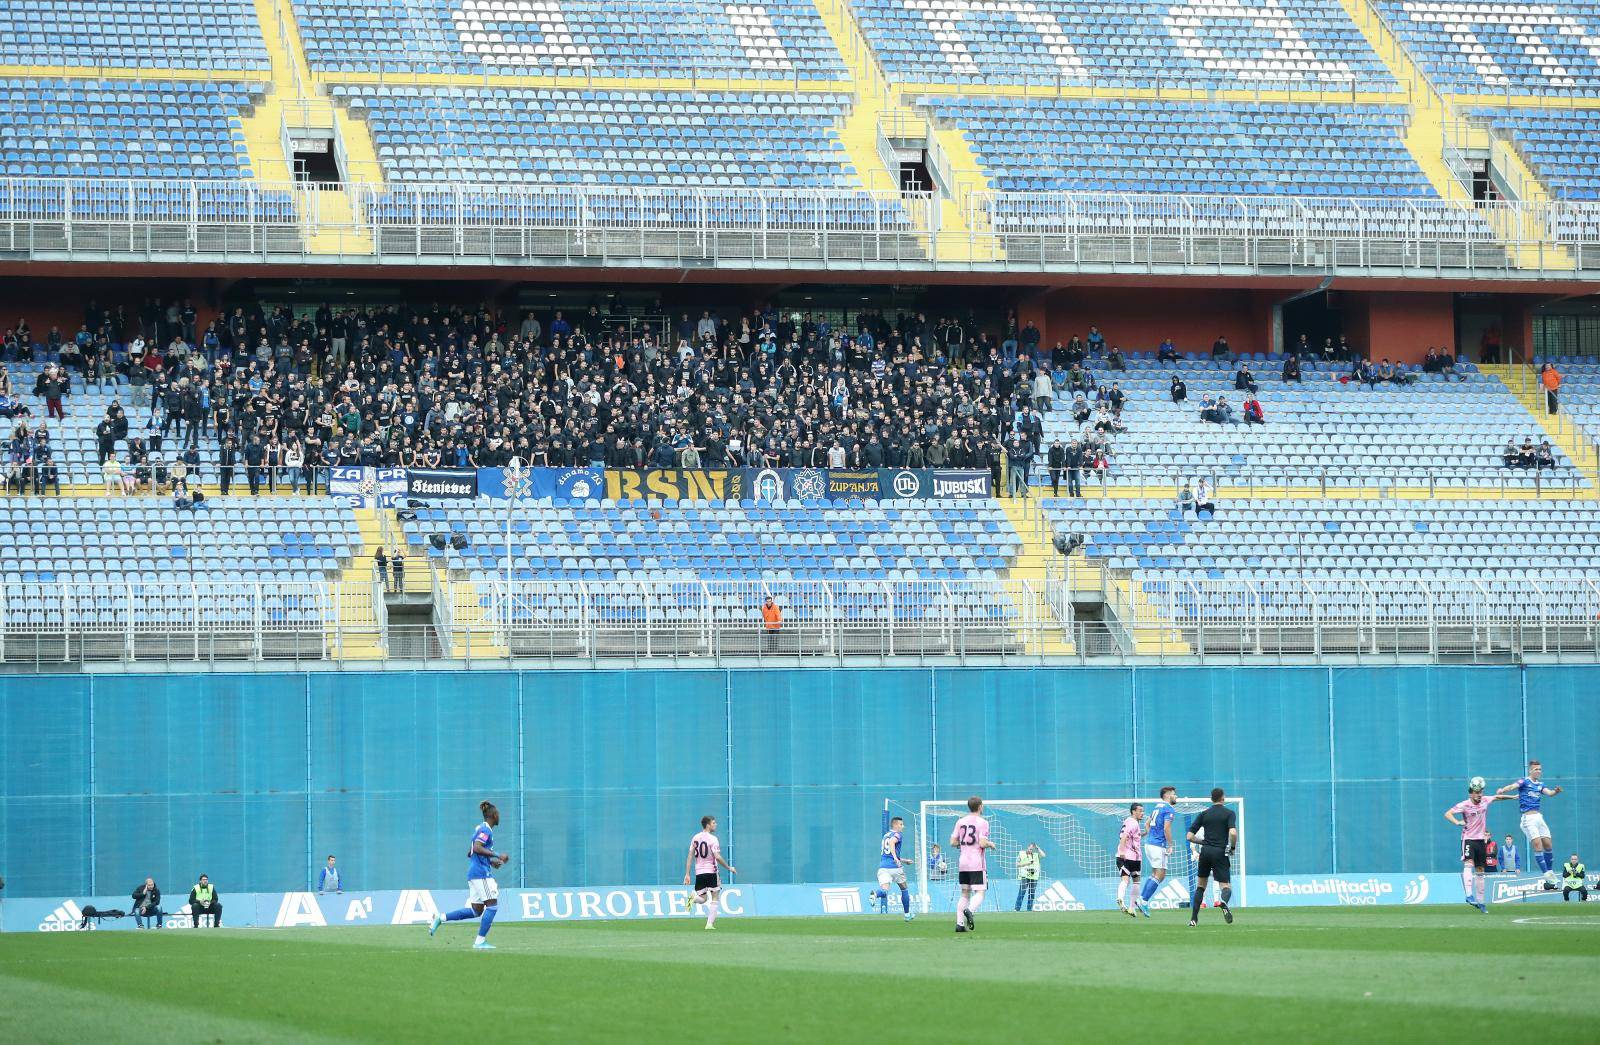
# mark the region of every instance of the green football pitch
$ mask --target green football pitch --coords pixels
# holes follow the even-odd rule
[[[1232,927],[1209,909],[1195,930],[1178,911],[1136,921],[1117,914],[980,914],[977,934],[957,936],[946,916],[744,920],[725,917],[711,933],[697,920],[496,925],[493,953],[471,952],[472,923],[447,925],[431,940],[421,926],[325,930],[185,930],[7,935],[0,942],[0,1042],[490,1041],[614,1042],[1056,1042],[1076,1040],[1290,1041],[1600,1041],[1600,905],[1528,904],[1479,913],[1466,907],[1242,910]]]

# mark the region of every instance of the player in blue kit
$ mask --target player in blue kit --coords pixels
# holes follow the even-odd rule
[[[899,886],[904,919],[909,922],[914,918],[910,908],[910,901],[904,865],[911,862],[901,856],[904,823],[903,818],[897,816],[892,819],[881,841],[879,866],[877,872],[878,888],[874,894],[881,912],[888,913],[888,888],[892,883]]]
[[[430,923],[428,935],[433,936],[443,922],[479,918],[479,931],[473,946],[474,950],[491,950],[495,947],[486,941],[496,915],[498,890],[493,871],[509,863],[511,857],[493,851],[493,830],[500,822],[498,810],[492,803],[485,801],[479,805],[483,820],[474,830],[469,850],[468,885],[468,906],[441,915],[436,913]]]
[[[1150,917],[1149,901],[1160,888],[1166,876],[1176,813],[1175,805],[1176,791],[1175,787],[1167,786],[1160,790],[1160,802],[1152,816],[1145,837],[1144,847],[1145,861],[1150,871],[1141,891],[1138,909],[1146,918]]]
[[[1521,816],[1520,826],[1528,840],[1532,858],[1539,869],[1544,872],[1545,887],[1551,891],[1557,886],[1554,868],[1553,843],[1550,830],[1542,814],[1542,798],[1561,794],[1561,787],[1548,787],[1542,781],[1542,765],[1537,759],[1529,762],[1527,775],[1513,783],[1497,789],[1497,795],[1506,795],[1513,791],[1517,794]]]

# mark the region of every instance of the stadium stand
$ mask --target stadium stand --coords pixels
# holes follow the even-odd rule
[[[1404,109],[1392,106],[1322,106],[1305,103],[1180,103],[1139,99],[992,99],[936,97],[924,99],[938,118],[961,125],[999,190],[1008,191],[1090,191],[1410,198],[1437,198],[1397,133],[1407,121]]]
[[[845,158],[835,129],[849,102],[848,96],[829,94],[668,94],[645,92],[552,91],[348,85],[336,87],[333,96],[367,119],[387,174],[397,182],[525,182],[541,184],[774,186],[794,189],[860,187]]]
[[[1510,139],[1546,189],[1556,198],[1577,201],[1600,201],[1600,109],[1496,109],[1478,107],[1468,111],[1469,116],[1490,121],[1496,132]]]
[[[1131,575],[1151,602],[1171,609],[1179,595],[1188,615],[1239,616],[1246,595],[1277,617],[1306,619],[1314,611],[1336,616],[1370,612],[1381,597],[1384,615],[1427,620],[1429,613],[1469,615],[1487,608],[1509,617],[1547,612],[1581,616],[1593,602],[1592,595],[1579,598],[1583,575],[1600,566],[1594,535],[1600,532],[1600,509],[1591,501],[1535,503],[1440,500],[1431,502],[1263,500],[1219,504],[1216,513],[1186,513],[1169,500],[1119,500],[1088,504],[1046,499],[1043,508],[1059,532],[1083,535],[1085,555]]]
[[[50,177],[235,179],[252,175],[237,118],[240,111],[254,104],[263,89],[257,84],[238,82],[0,79],[0,147],[7,175]]]
[[[218,70],[259,71],[269,66],[255,5],[249,0],[177,0],[128,0],[89,2],[74,0],[17,0],[0,7],[0,39],[5,41],[5,62],[17,65],[155,70],[195,69],[201,65]]]
[[[787,81],[844,79],[844,68],[813,5],[805,0],[780,0],[734,5],[685,0],[582,0],[557,4],[541,0],[294,0],[309,65],[320,73],[383,73],[567,75],[630,78],[682,78]]]
[[[904,83],[953,83],[978,87],[1024,83],[1111,86],[1144,89],[1161,86],[1209,89],[1277,87],[1389,93],[1399,89],[1336,0],[1243,0],[1201,8],[1175,3],[1126,5],[1085,0],[1048,0],[1026,3],[978,3],[965,0],[858,0],[855,6],[867,36],[891,78]]]
[[[1507,486],[1531,488],[1540,483],[1575,483],[1581,479],[1559,447],[1554,447],[1555,467],[1543,470],[1502,470],[1501,451],[1507,439],[1544,438],[1538,424],[1501,382],[1480,375],[1470,362],[1458,365],[1456,380],[1412,366],[1393,369],[1415,383],[1367,382],[1351,378],[1351,363],[1302,361],[1300,382],[1282,381],[1284,356],[1259,354],[1239,362],[1185,357],[1174,363],[1161,363],[1148,352],[1129,354],[1124,371],[1109,370],[1095,360],[1086,374],[1096,386],[1118,386],[1128,399],[1119,416],[1127,431],[1110,435],[1111,459],[1108,482],[1122,476],[1164,476],[1173,482],[1199,476],[1214,482],[1364,482],[1386,477],[1425,485],[1429,478],[1494,485],[1495,471]],[[1046,441],[1091,438],[1098,414],[1086,424],[1075,422],[1068,392],[1060,396],[1042,424]],[[1246,392],[1237,387],[1241,364],[1250,368],[1267,423],[1243,424],[1242,407]],[[1221,424],[1200,419],[1207,398],[1225,397],[1234,411],[1234,422]],[[1170,382],[1176,374],[1186,383],[1186,401],[1174,402]],[[1084,397],[1085,408],[1095,408],[1097,392],[1091,388]],[[1036,467],[1032,478],[1035,486],[1044,480]]]
[[[511,525],[514,579],[525,580],[651,582],[657,580],[961,580],[994,578],[1006,571],[1019,545],[998,503],[935,502],[904,509],[876,505],[760,505],[747,500],[735,505],[708,502],[663,504],[623,503],[607,507],[539,506],[516,512]],[[506,511],[501,507],[423,509],[404,528],[407,544],[418,553],[428,553],[481,582],[506,576]],[[426,537],[442,531],[466,537],[466,549],[433,549]]]
[[[1589,0],[1566,0],[1530,5],[1507,5],[1471,0],[1467,2],[1431,2],[1415,0],[1372,0],[1429,80],[1449,95],[1535,95],[1600,98],[1600,53],[1594,42],[1600,35],[1600,6]]]

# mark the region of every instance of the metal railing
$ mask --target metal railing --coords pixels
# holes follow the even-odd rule
[[[445,264],[466,259],[485,263],[759,267],[779,263],[802,266],[936,268],[946,264],[1018,271],[1177,271],[1464,274],[1496,278],[1600,278],[1600,204],[1571,202],[1471,202],[1136,194],[973,192],[965,199],[968,230],[938,229],[936,195],[839,189],[763,189],[671,187],[346,184],[343,206],[318,209],[320,193],[295,193],[296,186],[238,182],[11,178],[0,180],[0,252],[17,259],[66,260],[139,259],[333,262],[354,255],[399,265]]]
[[[1313,497],[1337,500],[1422,500],[1442,498],[1469,500],[1600,500],[1600,490],[1568,462],[1557,468],[1529,469],[1495,466],[1453,468],[1375,463],[1342,466],[1214,465],[1147,467],[1115,465],[1105,474],[1087,469],[1079,484],[1087,498],[1169,498],[1175,503],[1183,485],[1207,481],[1218,501]],[[1035,498],[1052,497],[1048,470],[1035,466],[1031,469],[1031,492]],[[1067,500],[1067,479],[1062,475],[1060,499]]]
[[[424,660],[563,665],[587,663],[862,662],[973,659],[1035,663],[1140,659],[1322,660],[1327,658],[1504,661],[1535,657],[1600,660],[1600,589],[1586,576],[1533,577],[1498,583],[1485,576],[1452,580],[1300,578],[1262,575],[1225,579],[1173,576],[1155,584],[1091,564],[1036,581],[710,581],[662,579],[654,584],[515,582],[507,623],[504,582],[474,585],[435,572],[431,584],[436,614],[428,625],[392,625],[381,616],[382,594],[364,585],[245,584],[13,585],[0,589],[0,664],[10,670],[68,671],[94,664],[157,668],[253,662],[361,666],[385,660],[394,646]],[[784,608],[780,622],[767,621],[761,609],[769,594]]]

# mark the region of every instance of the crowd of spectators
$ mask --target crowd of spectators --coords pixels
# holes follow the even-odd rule
[[[454,467],[503,465],[516,456],[535,466],[690,467],[782,466],[988,468],[998,477],[1003,446],[1019,432],[1038,450],[1037,409],[1048,409],[1055,387],[1034,326],[1018,329],[1013,315],[998,334],[981,331],[972,319],[864,311],[847,324],[759,307],[731,318],[704,312],[667,326],[612,325],[593,307],[586,314],[508,315],[436,305],[293,312],[287,308],[239,308],[198,330],[191,306],[149,304],[137,314],[89,306],[82,329],[70,342],[51,334],[62,361],[51,380],[96,380],[107,362],[129,386],[126,409],[113,405],[94,428],[97,457],[107,489],[157,491],[181,486],[203,461],[216,460],[221,486],[309,485],[319,465]],[[126,359],[113,356],[114,344],[127,344]]]
[[[1076,492],[1081,471],[1104,475],[1112,465],[1115,436],[1127,431],[1124,353],[1095,326],[1044,348],[1038,328],[1009,314],[993,333],[973,318],[864,310],[846,322],[759,306],[728,317],[705,309],[664,323],[619,322],[599,311],[506,314],[438,304],[303,310],[240,306],[202,325],[192,303],[148,301],[136,309],[87,306],[83,324],[71,338],[52,328],[44,344],[60,361],[41,370],[32,390],[48,416],[38,423],[0,366],[0,414],[19,421],[10,439],[8,480],[14,490],[60,488],[50,429],[74,381],[127,384],[126,405],[112,404],[93,429],[96,457],[107,492],[181,494],[204,470],[222,489],[312,488],[322,466],[493,467],[519,458],[533,466],[605,465],[613,468],[886,467],[986,469],[1002,489],[1001,461],[1009,461],[1011,488],[1025,489],[1036,460]],[[1279,373],[1284,384],[1302,381],[1300,356],[1351,362],[1350,382],[1404,384],[1415,376],[1385,360],[1374,367],[1339,337],[1316,349],[1303,334]],[[1242,361],[1233,380],[1243,404],[1205,396],[1199,418],[1218,424],[1266,425],[1258,376]],[[1060,398],[1073,421],[1072,438],[1046,450],[1042,420]],[[32,359],[33,331],[21,320],[5,333],[11,358]],[[1423,370],[1454,374],[1450,353],[1430,348]],[[1225,335],[1212,345],[1213,359],[1234,359]],[[1188,385],[1174,372],[1171,399],[1186,402]],[[1157,349],[1162,361],[1181,358],[1169,337]]]

